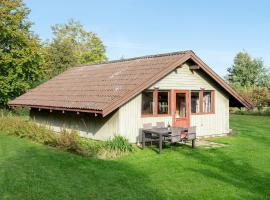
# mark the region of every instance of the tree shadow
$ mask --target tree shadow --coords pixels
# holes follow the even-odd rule
[[[209,155],[204,155],[208,152],[202,153],[200,151],[192,152],[188,152],[184,151],[181,153],[186,155],[185,156],[191,157],[199,162],[208,167],[204,168],[187,168],[187,170],[204,175],[205,176],[227,183],[237,188],[241,188],[245,190],[250,193],[241,196],[242,199],[266,199],[270,198],[270,173],[265,171],[261,171],[253,167],[247,162],[243,160],[237,160],[232,158],[223,152],[216,149],[211,151],[211,160]]]
[[[151,181],[145,172],[139,170],[127,163],[120,162],[116,160],[109,160],[87,159],[81,156],[71,154],[40,145],[36,144],[29,144],[29,142],[24,142],[26,146],[17,148],[6,156],[0,159],[0,170],[1,174],[0,183],[0,199],[147,199],[151,197],[154,199],[165,199],[164,195],[157,188],[151,187]]]

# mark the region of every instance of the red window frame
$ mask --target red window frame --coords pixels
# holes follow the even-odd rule
[[[171,91],[167,90],[161,90],[155,89],[153,90],[148,90],[153,92],[153,101],[154,105],[153,114],[142,114],[142,113],[141,111],[141,116],[144,117],[155,117],[170,116],[171,114]],[[158,93],[160,92],[167,92],[168,94],[168,114],[158,114]]]
[[[191,113],[191,115],[196,115],[211,114],[215,114],[215,91],[213,90],[200,90],[199,93],[199,112],[197,113]],[[211,111],[209,112],[204,112],[204,107],[203,96],[204,92],[211,92]],[[194,90],[189,93],[191,94],[193,92],[198,92],[198,90]],[[191,101],[190,104],[191,106]],[[191,97],[190,98],[191,100]]]

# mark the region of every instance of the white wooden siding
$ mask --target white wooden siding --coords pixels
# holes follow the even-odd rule
[[[169,90],[173,89],[186,90],[200,90],[203,88],[206,90],[215,90],[215,114],[191,115],[190,122],[190,126],[197,126],[197,132],[198,136],[203,136],[208,135],[229,133],[229,100],[227,96],[218,88],[202,73],[198,72],[195,70],[193,71],[189,69],[188,65],[184,64],[182,67],[178,68],[156,83],[152,85],[149,89],[153,89],[157,87],[161,90]],[[119,129],[120,133],[126,137],[132,142],[137,142],[141,140],[140,131],[142,127],[143,123],[152,123],[154,126],[156,122],[163,121],[167,124],[172,124],[172,116],[162,117],[141,117],[141,94],[140,94],[128,102],[119,109]]]
[[[30,114],[32,119],[36,122],[44,124],[48,126],[55,131],[59,133],[62,129],[71,130],[77,130],[81,136],[98,140],[106,140],[110,138],[119,133],[119,114],[118,110],[112,113],[104,118],[100,116],[96,117],[91,114],[86,114],[82,113],[78,115],[75,113],[71,113],[67,112],[63,114],[63,113],[55,111],[51,112],[51,113],[47,111],[43,110],[40,111],[36,110],[31,110]]]
[[[216,111],[215,114],[194,115],[191,115],[190,121],[190,125],[192,126],[196,126],[197,128],[198,136],[203,136],[219,134],[229,133],[229,102],[227,97],[219,91],[215,91],[215,107]]]
[[[158,122],[165,122],[165,125],[170,124],[171,126],[172,122],[172,117],[170,116],[158,117],[141,117],[141,102],[142,98],[140,93],[140,95],[138,95],[130,101],[128,102],[119,109],[119,130],[121,134],[122,135],[129,139],[130,142],[135,143],[141,141],[141,129],[144,123],[151,123],[154,125]]]

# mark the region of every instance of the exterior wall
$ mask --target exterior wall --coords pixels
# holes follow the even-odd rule
[[[107,140],[114,135],[119,133],[119,113],[120,112],[116,111],[109,115],[104,118],[100,116],[95,117],[93,114],[89,114],[81,113],[78,115],[75,113],[68,112],[64,113],[64,114],[58,111],[54,111],[50,113],[49,111],[45,110],[39,111],[35,109],[30,111],[30,116],[35,122],[45,124],[54,130],[54,131],[59,132],[63,129],[69,130],[73,129],[79,131],[81,136],[98,140]]]
[[[161,122],[161,121],[165,122],[166,126],[169,122],[170,126],[172,123],[172,118],[171,116],[157,117],[141,117],[141,99],[142,101],[141,95],[142,94],[138,95],[130,101],[128,102],[119,109],[119,132],[124,136],[129,139],[130,142],[135,143],[141,141],[141,133],[142,125],[145,123],[153,123],[153,125],[157,122]]]
[[[229,132],[229,99],[226,94],[219,89],[215,85],[212,81],[208,79],[206,75],[198,71],[194,70],[190,70],[188,65],[184,64],[182,67],[178,68],[156,83],[152,85],[149,89],[153,89],[157,87],[161,90],[169,90],[173,89],[184,90],[200,90],[203,88],[206,90],[215,90],[215,114],[203,114],[191,115],[190,120],[190,126],[197,126],[197,136],[203,136],[217,134],[223,134]],[[164,121],[167,126],[168,122],[171,126],[172,122],[172,116],[160,117],[142,117],[141,114],[141,94],[140,94],[128,102],[119,109],[119,132],[124,136],[128,138],[133,143],[137,142],[141,140],[140,131],[142,127],[143,123],[147,123],[151,122],[154,126],[155,122]]]

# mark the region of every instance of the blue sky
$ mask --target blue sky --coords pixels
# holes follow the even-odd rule
[[[107,48],[107,54],[110,59],[118,59],[122,56],[126,58],[130,57],[174,51],[191,49],[219,74],[223,77],[226,73],[226,69],[232,65],[234,55],[243,49],[255,57],[262,57],[265,62],[266,66],[270,67],[270,1],[265,0],[225,0],[221,1],[209,0],[192,0],[188,1],[176,0],[113,0],[115,1],[105,0],[25,0],[26,5],[31,9],[30,19],[35,23],[32,28],[43,40],[52,38],[51,29],[51,25],[59,23],[65,23],[72,18],[81,22],[87,30],[96,32],[103,41]]]

